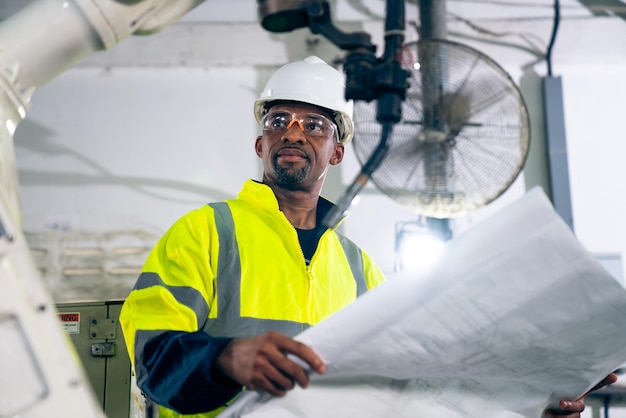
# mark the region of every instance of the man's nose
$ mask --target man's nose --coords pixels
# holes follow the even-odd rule
[[[305,137],[304,132],[304,127],[302,123],[299,119],[292,119],[290,123],[287,125],[287,129],[283,135],[284,140],[297,141],[303,141]],[[291,129],[295,126],[301,129]]]
[[[295,124],[297,124],[302,132],[304,132],[304,127],[302,123],[299,119],[292,119],[290,123],[287,126],[287,130],[288,130]]]

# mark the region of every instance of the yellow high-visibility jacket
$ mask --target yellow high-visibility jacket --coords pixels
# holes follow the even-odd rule
[[[209,370],[221,347],[232,338],[253,336],[272,330],[293,336],[322,320],[353,301],[361,294],[384,281],[383,274],[367,255],[351,241],[331,229],[324,231],[309,264],[305,261],[296,230],[280,210],[271,188],[249,179],[236,199],[204,206],[183,216],[168,230],[151,251],[136,285],[123,305],[120,318],[125,340],[140,388],[156,402],[186,413],[199,413],[204,398],[211,399],[212,386],[194,382]],[[169,400],[158,399],[160,395],[148,387],[164,378],[163,386],[172,393]],[[333,206],[321,197],[318,206],[318,220]],[[191,385],[194,389],[193,400],[185,401],[185,392]],[[219,410],[194,416],[203,417],[215,416]],[[161,416],[179,416],[172,411],[163,411]],[[206,349],[213,344],[216,349]]]

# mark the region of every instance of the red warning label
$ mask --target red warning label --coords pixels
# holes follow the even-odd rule
[[[80,334],[80,312],[68,312],[66,313],[57,313],[59,319],[61,324],[65,331],[69,334]]]
[[[58,315],[61,322],[75,322],[79,321],[80,314],[78,313],[59,313]]]

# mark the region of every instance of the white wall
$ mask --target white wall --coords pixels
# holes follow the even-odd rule
[[[257,128],[250,109],[241,104],[251,104],[257,88],[256,72],[248,68],[173,68],[146,68],[81,68],[68,71],[36,93],[33,106],[16,134],[16,155],[19,166],[26,229],[39,228],[55,223],[66,223],[74,228],[109,229],[143,225],[161,230],[190,208],[198,206],[208,201],[234,197],[243,181],[257,173],[258,165],[253,146]]]

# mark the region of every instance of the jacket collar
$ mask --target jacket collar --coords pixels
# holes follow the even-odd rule
[[[238,196],[239,199],[248,203],[260,209],[274,211],[279,211],[279,204],[271,188],[265,184],[255,180],[249,179],[244,183],[243,187]],[[319,225],[324,216],[336,205],[324,198],[320,196],[317,208],[317,224]],[[339,223],[340,225],[346,217],[346,215],[344,215]]]

